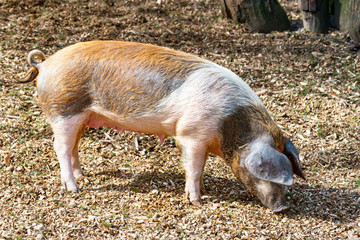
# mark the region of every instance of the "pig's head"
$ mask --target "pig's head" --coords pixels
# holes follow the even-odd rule
[[[272,138],[267,135],[263,135],[254,139],[240,152],[235,155],[239,156],[233,159],[231,166],[235,176],[243,182],[250,192],[257,196],[264,205],[268,207],[274,212],[281,212],[289,209],[285,202],[284,185],[291,185],[293,182],[293,172],[304,179],[305,179],[300,166],[299,155],[295,147],[288,138],[283,138],[281,145],[275,142]]]

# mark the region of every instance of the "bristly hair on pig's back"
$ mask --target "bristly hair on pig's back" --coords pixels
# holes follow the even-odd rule
[[[133,116],[155,107],[157,103],[181,85],[192,72],[204,66],[205,61],[193,55],[157,46],[127,42],[103,41],[74,44],[59,51],[46,60],[43,67],[52,68],[55,75],[48,75],[46,80],[50,86],[51,82],[57,83],[59,91],[43,92],[39,88],[39,95],[44,109],[51,109],[51,116],[61,115],[65,117],[74,115],[93,104],[98,104],[103,108],[119,115]],[[129,104],[120,104],[119,96]]]

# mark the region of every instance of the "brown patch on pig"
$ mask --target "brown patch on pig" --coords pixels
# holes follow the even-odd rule
[[[234,158],[231,164],[231,168],[233,173],[236,178],[237,179],[241,181],[246,187],[248,191],[252,194],[256,196],[257,194],[256,189],[255,191],[255,186],[248,174],[249,174],[248,172],[244,172],[242,167],[240,166],[239,161],[239,157],[234,157]]]
[[[43,91],[38,88],[38,95],[39,101],[44,111],[50,119],[57,116],[69,117],[81,112],[91,105],[92,99],[88,91],[88,87],[84,84],[78,81],[71,82],[71,83],[59,81],[51,87],[48,87],[46,91]],[[63,77],[68,79],[65,74]],[[74,75],[72,76],[75,78],[78,76]],[[50,85],[53,82],[49,82]]]

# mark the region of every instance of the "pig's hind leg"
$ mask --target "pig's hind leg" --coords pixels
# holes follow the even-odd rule
[[[198,141],[189,137],[178,137],[177,139],[179,143],[182,155],[182,159],[186,174],[185,194],[186,198],[190,200],[193,205],[201,205],[200,192],[205,192],[203,181],[203,172],[207,155],[207,147],[200,141]]]
[[[78,148],[81,136],[82,136],[85,128],[85,124],[79,128],[77,133],[76,138],[73,149],[71,155],[71,163],[74,177],[76,178],[74,179],[78,179],[85,176],[84,172],[83,171],[80,166],[79,157],[79,152]]]
[[[69,118],[57,117],[51,121],[51,125],[55,135],[54,146],[57,156],[59,160],[61,172],[61,180],[62,184],[68,191],[75,192],[79,192],[74,176],[79,177],[83,175],[82,171],[80,167],[78,156],[78,147],[77,145],[81,136],[84,124],[84,121],[86,117],[84,113],[78,114]]]

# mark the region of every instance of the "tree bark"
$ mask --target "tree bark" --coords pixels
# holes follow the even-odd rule
[[[304,25],[304,29],[312,32],[319,33],[327,33],[329,28],[330,23],[329,6],[329,0],[299,0],[299,7],[302,12],[303,23]]]
[[[337,28],[341,31],[345,32],[349,32],[350,35],[353,40],[360,43],[360,1],[358,0],[335,0],[335,24]]]
[[[244,23],[249,30],[254,32],[258,32],[267,33],[273,31],[282,31],[290,29],[290,24],[286,13],[277,0],[220,0],[221,7],[223,16],[232,19],[238,23]]]

